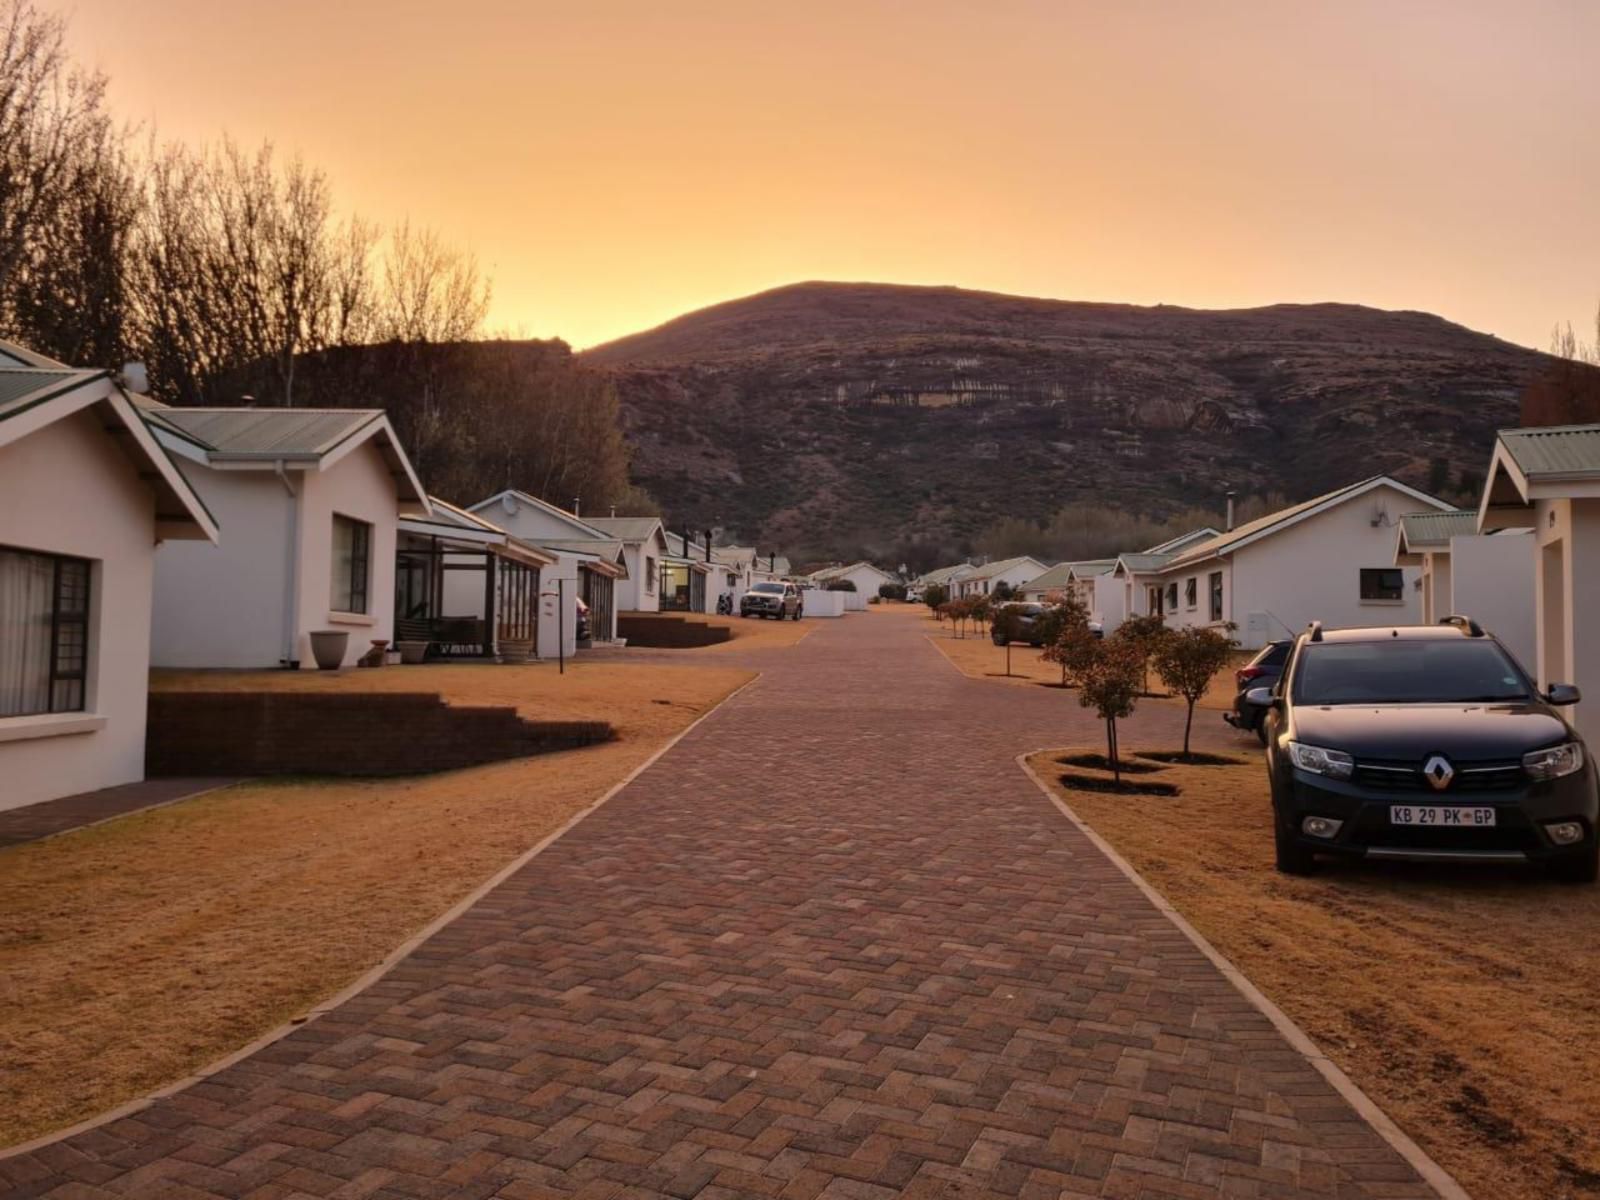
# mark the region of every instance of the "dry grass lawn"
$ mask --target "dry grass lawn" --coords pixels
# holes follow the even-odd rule
[[[1114,796],[1060,788],[1053,750],[1032,757],[1033,768],[1243,972],[1308,1032],[1312,1039],[1474,1195],[1485,1200],[1566,1200],[1600,1195],[1600,1122],[1594,1082],[1600,1075],[1600,888],[1549,883],[1531,871],[1332,865],[1310,878],[1290,878],[1274,872],[1267,782],[1258,758],[1238,767],[1175,767],[1151,777],[1181,785],[1181,795],[1166,798]]]
[[[624,740],[594,747],[430,776],[395,780],[286,781],[249,784],[41,842],[0,849],[0,1143],[9,1144],[84,1119],[176,1079],[256,1038],[334,994],[488,877],[604,793],[676,733],[752,676],[734,668],[583,663],[560,678],[553,667],[440,666],[323,673],[213,673],[164,676],[162,687],[414,688],[424,686],[461,701],[513,703],[532,716],[600,717],[612,721]]]
[[[958,670],[970,677],[1008,684],[1059,686],[1061,679],[1060,667],[1042,660],[1040,650],[1023,644],[1010,646],[1010,675],[1007,671],[1006,648],[994,645],[986,627],[976,628],[969,623],[964,626],[964,636],[959,636],[948,622],[937,622],[930,616],[923,616],[928,638]],[[1197,707],[1220,711],[1231,709],[1235,693],[1234,670],[1253,657],[1254,651],[1237,651],[1229,667],[1217,674],[1206,695],[1197,703]],[[1150,680],[1151,691],[1160,695],[1162,684],[1152,669]]]

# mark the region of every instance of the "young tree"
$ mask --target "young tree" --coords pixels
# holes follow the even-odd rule
[[[1148,673],[1148,662],[1162,639],[1170,633],[1162,616],[1157,614],[1128,616],[1118,627],[1112,637],[1135,647],[1141,663],[1141,694],[1149,696]]]
[[[1005,673],[1007,677],[1012,676],[1012,645],[1023,634],[1022,613],[1020,605],[1007,602],[1000,602],[991,606],[991,637],[1002,645],[1005,651],[1006,666]]]
[[[1115,782],[1120,785],[1119,747],[1116,721],[1133,714],[1146,661],[1137,644],[1130,640],[1113,638],[1098,641],[1080,678],[1080,705],[1095,709],[1107,728],[1107,757],[1112,769]]]
[[[1054,602],[1042,618],[1045,647],[1041,656],[1045,661],[1060,665],[1062,673],[1061,683],[1064,688],[1079,674],[1094,652],[1099,641],[1089,629],[1087,609],[1080,599],[1069,593],[1052,593]]]
[[[948,586],[941,584],[932,584],[924,588],[922,595],[924,603],[937,614],[941,608],[947,604],[950,598]]]
[[[1226,666],[1237,642],[1230,636],[1232,625],[1228,633],[1206,628],[1189,628],[1172,632],[1160,640],[1154,652],[1154,663],[1157,674],[1171,691],[1183,697],[1187,705],[1183,752],[1186,759],[1190,756],[1190,738],[1194,708],[1218,672]]]
[[[1004,601],[1016,598],[1016,593],[1011,584],[1001,579],[994,586],[990,597],[995,601]]]

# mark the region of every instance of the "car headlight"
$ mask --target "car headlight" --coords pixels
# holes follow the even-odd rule
[[[1576,742],[1571,742],[1524,754],[1522,761],[1524,769],[1529,776],[1537,780],[1548,780],[1563,777],[1579,771],[1584,765],[1583,746]]]
[[[1288,746],[1294,766],[1305,771],[1338,779],[1349,778],[1353,771],[1354,761],[1352,756],[1344,752],[1291,741]]]

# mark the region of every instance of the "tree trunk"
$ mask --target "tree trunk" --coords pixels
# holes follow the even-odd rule
[[[1115,718],[1112,718],[1110,722],[1112,749],[1111,757],[1114,782],[1120,788],[1120,747]]]
[[[1012,674],[1011,665],[1011,643],[1008,638],[1006,645],[1006,674],[1008,677]]]
[[[1114,721],[1108,718],[1106,722],[1107,754],[1108,764],[1113,768],[1114,777],[1117,769],[1116,750],[1114,736]]]
[[[1190,758],[1190,737],[1195,701],[1191,699],[1188,701],[1183,747],[1183,755],[1186,760]]]

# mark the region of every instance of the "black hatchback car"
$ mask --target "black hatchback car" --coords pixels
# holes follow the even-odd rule
[[[1544,695],[1500,642],[1463,617],[1435,626],[1324,631],[1316,624],[1296,639],[1280,683],[1251,697],[1268,708],[1266,731],[1278,870],[1295,875],[1310,872],[1318,854],[1426,861],[1538,862],[1568,881],[1593,882],[1600,871],[1596,770],[1582,741],[1556,709],[1578,701],[1577,688],[1556,683]]]
[[[1244,666],[1235,671],[1236,693],[1232,709],[1223,714],[1224,721],[1240,731],[1246,733],[1255,732],[1264,745],[1266,740],[1264,719],[1269,707],[1251,701],[1250,693],[1271,688],[1280,676],[1294,643],[1292,639],[1270,641]]]

